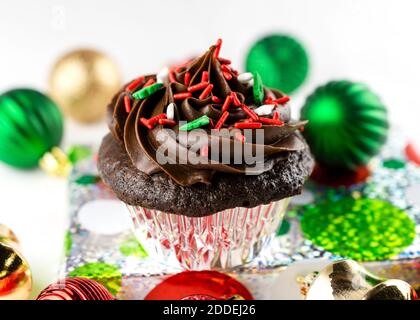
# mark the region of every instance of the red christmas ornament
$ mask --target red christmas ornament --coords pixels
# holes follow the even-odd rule
[[[37,298],[37,300],[116,300],[103,285],[95,281],[85,278],[76,277],[74,278],[68,278],[59,281],[50,285],[41,292]]]
[[[345,169],[329,168],[322,166],[317,162],[311,175],[311,179],[316,182],[323,185],[331,187],[341,187],[339,186],[349,187],[353,185],[361,183],[366,181],[370,174],[369,170],[366,166],[362,166],[358,168],[354,171]]]
[[[230,298],[235,295],[243,297],[246,300],[253,300],[251,293],[239,282],[233,278],[225,274],[214,271],[185,271],[172,276],[171,276],[156,286],[145,298],[145,300],[225,300]]]

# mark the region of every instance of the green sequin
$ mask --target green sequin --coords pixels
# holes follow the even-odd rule
[[[119,291],[121,287],[122,275],[117,266],[110,264],[99,262],[89,263],[79,266],[69,273],[69,277],[82,277],[90,279],[97,281],[103,285],[115,296]]]
[[[74,145],[69,148],[67,154],[69,161],[74,164],[78,162],[91,156],[92,152],[92,151],[89,147],[81,145]]]
[[[287,220],[283,220],[280,227],[277,231],[276,234],[277,236],[281,236],[287,234],[289,232],[291,225],[290,227],[290,222]]]
[[[93,175],[83,175],[81,176],[75,180],[76,183],[82,185],[86,185],[95,184],[99,182],[101,180],[99,176]]]
[[[397,159],[388,159],[383,162],[383,166],[390,169],[401,169],[405,167],[405,163],[403,160]]]
[[[301,223],[303,234],[316,245],[337,255],[361,261],[370,261],[387,259],[401,252],[413,242],[415,235],[415,225],[406,212],[383,200],[363,198],[357,199],[347,197],[337,201],[327,201],[314,206],[310,206],[305,211]]]
[[[147,253],[143,247],[138,241],[136,238],[130,238],[122,243],[119,248],[121,253],[126,256],[134,256],[142,258],[147,257]]]
[[[253,87],[253,94],[255,103],[260,104],[261,104],[264,98],[264,89],[262,80],[260,75],[256,72],[254,72],[253,75],[254,82]]]
[[[156,83],[141,89],[137,91],[132,95],[134,99],[144,99],[148,97],[156,92],[161,88],[163,87],[163,84],[161,83]]]
[[[65,235],[64,244],[64,250],[65,256],[69,256],[71,252],[72,245],[72,241],[71,232],[68,230]]]
[[[203,116],[194,120],[183,125],[178,129],[181,131],[187,131],[195,129],[209,124],[210,122],[210,118],[206,115]]]

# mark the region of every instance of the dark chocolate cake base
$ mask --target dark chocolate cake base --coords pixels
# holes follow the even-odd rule
[[[253,207],[295,195],[301,192],[304,182],[311,172],[313,167],[313,162],[308,148],[300,151],[290,152],[285,160],[277,162],[272,169],[259,175],[247,175],[220,173],[215,174],[211,185],[197,184],[190,186],[182,186],[177,184],[164,173],[158,173],[150,176],[143,173],[134,167],[123,146],[112,137],[109,133],[104,137],[99,151],[98,162],[98,168],[101,176],[105,183],[110,186],[120,200],[130,205],[138,206],[191,217],[200,217],[212,214],[226,209],[238,207]]]

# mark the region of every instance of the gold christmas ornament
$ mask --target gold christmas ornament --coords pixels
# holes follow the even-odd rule
[[[57,147],[53,147],[50,152],[48,152],[43,156],[39,162],[40,167],[51,176],[60,177],[67,177],[72,169],[72,165],[68,157],[61,149]]]
[[[0,243],[2,243],[15,247],[19,247],[19,241],[17,237],[13,231],[5,225],[4,224],[0,224]]]
[[[115,93],[121,87],[121,78],[119,70],[115,63],[103,54],[93,50],[77,50],[66,54],[57,61],[50,74],[49,83],[50,96],[55,100],[62,109],[65,114],[77,121],[88,123],[100,120],[105,116],[107,105]]]
[[[30,269],[28,264],[22,255],[18,252],[17,248],[3,242],[0,242],[0,300],[21,300],[29,298],[32,288],[32,278]]]
[[[392,279],[388,280],[372,274],[359,264],[352,260],[340,260],[330,264],[318,273],[308,275],[302,283],[301,281],[302,288],[301,292],[304,293],[306,300],[416,300],[416,292],[409,284],[401,280]]]

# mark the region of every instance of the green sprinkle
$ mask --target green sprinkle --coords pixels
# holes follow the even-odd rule
[[[126,256],[135,256],[141,258],[147,257],[148,255],[144,248],[143,247],[137,239],[133,237],[128,239],[121,244],[119,248],[121,253]]]
[[[99,176],[93,175],[83,175],[81,176],[75,180],[76,183],[82,185],[86,185],[95,184],[99,182],[101,180]]]
[[[253,91],[254,99],[257,104],[261,104],[264,98],[264,90],[262,80],[260,75],[256,72],[254,72],[253,75],[254,83],[253,87]]]
[[[192,121],[186,124],[182,125],[179,129],[181,131],[187,131],[195,129],[209,124],[210,122],[209,116],[205,115]]]
[[[156,92],[161,88],[163,87],[163,84],[161,83],[156,83],[141,89],[137,91],[132,95],[134,99],[144,99],[148,97]]]
[[[82,277],[94,280],[100,283],[106,287],[114,296],[118,293],[121,287],[122,279],[122,275],[120,271],[117,266],[110,264],[99,262],[92,263],[87,263],[80,266],[76,268],[68,274],[71,277]]]
[[[357,199],[346,197],[336,201],[328,201],[309,207],[304,213],[301,223],[301,227],[305,236],[315,244],[336,255],[362,261],[371,261],[388,259],[400,253],[413,242],[415,235],[415,224],[405,211],[383,200],[363,198]]]
[[[397,159],[388,159],[383,162],[383,166],[390,169],[401,169],[405,167],[405,163],[403,160]]]

